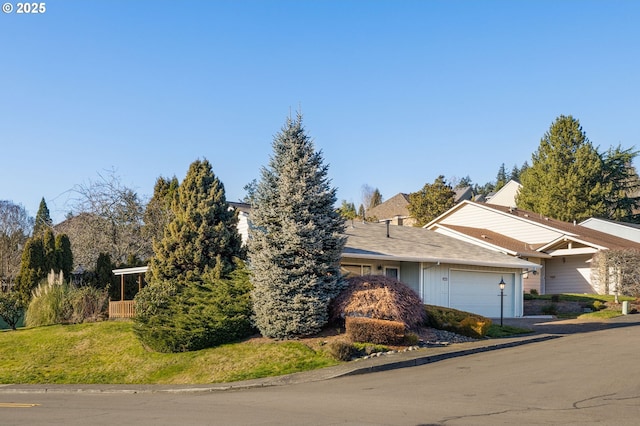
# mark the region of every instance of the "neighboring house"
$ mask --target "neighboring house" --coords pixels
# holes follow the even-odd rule
[[[597,218],[590,218],[580,223],[580,225],[625,239],[640,243],[640,224],[629,223]]]
[[[251,209],[251,205],[247,203],[239,202],[228,202],[230,208],[234,208],[238,213],[238,226],[237,224],[238,231],[241,236],[243,244],[246,245],[248,241],[249,223],[249,216]]]
[[[464,201],[449,210],[425,226],[427,229],[483,247],[533,262],[542,266],[542,273],[537,275],[525,274],[524,291],[534,289],[542,293],[600,293],[605,290],[592,286],[590,262],[594,254],[601,250],[632,248],[640,248],[640,243],[625,239],[583,226],[553,219],[539,214],[510,207]]]
[[[399,193],[380,204],[366,211],[366,218],[374,218],[378,221],[383,222],[389,220],[391,224],[403,226],[415,226],[416,220],[412,218],[408,209],[409,203],[409,194],[403,193]],[[467,186],[468,187],[455,189],[454,203],[458,203],[464,200],[471,200],[473,197],[473,191],[471,187]]]
[[[514,180],[509,180],[501,189],[494,193],[492,193],[486,197],[485,202],[490,204],[503,206],[508,207],[512,207],[516,206],[516,197],[522,185]]]
[[[495,318],[500,317],[500,297],[499,284],[502,279],[506,283],[504,302],[504,317],[514,317],[523,316],[523,276],[540,267],[534,263],[443,235],[423,228],[392,226],[383,223],[357,222],[346,227],[347,242],[342,254],[341,265],[343,273],[361,275],[373,274],[390,276],[398,279],[413,289],[425,303],[455,308]]]
[[[408,226],[412,226],[416,223],[415,219],[411,218],[408,208],[409,202],[409,195],[404,193],[398,193],[398,194],[365,212],[367,218],[374,218],[379,221],[383,221],[390,220],[392,225]]]

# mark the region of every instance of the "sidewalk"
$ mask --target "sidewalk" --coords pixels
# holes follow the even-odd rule
[[[353,361],[339,365],[316,370],[280,376],[228,383],[196,385],[122,385],[116,384],[86,385],[82,384],[66,385],[0,385],[0,394],[19,393],[74,393],[78,392],[95,393],[182,393],[211,392],[266,387],[326,380],[345,376],[377,372],[422,365],[453,358],[545,341],[562,337],[567,334],[596,331],[611,328],[640,325],[640,315],[628,315],[608,320],[558,320],[554,318],[542,317],[514,318],[504,319],[504,324],[533,329],[534,333],[511,338],[491,339],[465,343],[458,343],[443,347],[434,347],[422,348],[411,351],[390,353],[371,358]]]

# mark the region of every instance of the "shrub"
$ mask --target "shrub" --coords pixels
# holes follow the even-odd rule
[[[406,333],[404,337],[404,344],[408,345],[409,346],[414,346],[418,345],[420,340],[418,335],[414,333]]]
[[[552,294],[554,295],[551,295],[551,301],[555,303],[558,303],[560,300],[560,295],[556,294]]]
[[[539,293],[537,289],[533,288],[531,289],[530,290],[529,294],[535,296],[539,295]]]
[[[526,300],[533,300],[534,298],[532,294],[530,294],[524,293],[523,295],[523,299]]]
[[[431,305],[424,305],[427,319],[426,318],[425,325],[433,328],[451,331],[465,336],[477,338],[485,336],[492,324],[491,320],[483,316],[450,308]]]
[[[71,288],[68,294],[69,302],[71,309],[71,315],[66,321],[73,323],[94,322],[105,318],[108,307],[108,290],[102,290],[88,286],[77,288]]]
[[[227,278],[218,278],[212,273],[204,273],[201,280],[178,279],[173,282],[162,282],[149,285],[136,296],[137,310],[134,320],[134,331],[143,343],[157,352],[180,352],[197,350],[231,342],[250,335],[254,330],[250,321],[251,315],[250,283],[247,270],[243,262],[237,259],[236,268]]]
[[[598,311],[606,308],[606,306],[602,301],[596,300],[592,303],[592,306],[593,310]]]
[[[330,306],[330,317],[332,321],[339,322],[348,317],[360,317],[401,322],[409,329],[415,329],[424,323],[425,315],[422,302],[418,295],[410,288],[401,282],[390,277],[374,275],[352,277],[347,280],[348,287],[339,294]]]
[[[331,342],[329,346],[329,354],[334,358],[340,361],[348,361],[352,359],[358,352],[352,343],[346,340],[336,340]]]
[[[346,333],[349,338],[356,342],[366,342],[378,344],[399,344],[403,341],[405,333],[405,327],[404,323],[397,321],[391,321],[357,317],[346,317]]]
[[[545,305],[541,307],[541,311],[543,314],[550,315],[557,315],[558,313],[557,305],[555,303],[551,303]]]

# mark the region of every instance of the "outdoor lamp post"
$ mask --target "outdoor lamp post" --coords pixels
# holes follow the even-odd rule
[[[499,287],[501,292],[500,296],[501,300],[500,307],[500,325],[502,328],[503,324],[503,310],[504,302],[503,304],[504,298],[504,289],[506,284],[504,281],[503,277],[501,277],[501,281],[499,283]]]

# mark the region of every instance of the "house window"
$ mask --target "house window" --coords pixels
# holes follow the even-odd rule
[[[341,271],[343,275],[348,277],[352,276],[371,275],[371,265],[346,264],[341,264]]]
[[[395,267],[385,267],[385,275],[388,277],[395,278],[393,279],[399,280],[399,268]]]

